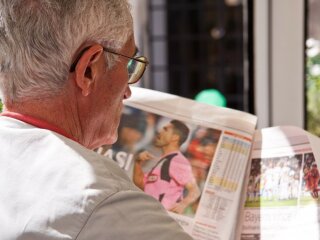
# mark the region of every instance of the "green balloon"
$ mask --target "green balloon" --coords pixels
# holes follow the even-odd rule
[[[223,107],[226,107],[226,99],[224,95],[222,93],[215,89],[205,89],[200,92],[195,96],[195,100],[199,102],[205,103],[211,105]]]

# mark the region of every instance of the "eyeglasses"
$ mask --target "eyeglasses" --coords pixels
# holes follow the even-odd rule
[[[130,57],[113,51],[109,49],[103,47],[103,51],[110,53],[124,57],[130,59],[127,65],[128,77],[128,84],[133,84],[139,81],[143,75],[147,66],[149,63],[146,57],[142,56],[134,57]],[[83,49],[78,56],[71,66],[69,70],[70,72],[74,72],[77,64],[84,52],[90,48],[90,46]]]

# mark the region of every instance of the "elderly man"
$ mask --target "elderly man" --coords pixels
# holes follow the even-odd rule
[[[5,110],[0,119],[0,236],[2,240],[15,239],[24,240],[87,239],[110,239],[114,240],[129,239],[191,239],[167,214],[163,207],[155,200],[136,188],[121,169],[112,161],[103,164],[103,157],[91,150],[105,144],[113,144],[117,138],[117,130],[124,99],[129,98],[131,94],[128,84],[137,82],[144,72],[147,62],[146,57],[137,57],[133,36],[132,20],[127,0],[0,0],[0,83],[1,97],[5,105]]]

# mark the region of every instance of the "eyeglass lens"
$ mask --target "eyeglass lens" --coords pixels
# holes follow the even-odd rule
[[[128,76],[129,78],[128,83],[131,84],[136,83],[142,76],[144,72],[146,67],[146,63],[137,61],[133,59],[131,59],[128,63],[127,67],[128,71]],[[145,57],[138,57],[137,59],[144,61],[146,60]]]

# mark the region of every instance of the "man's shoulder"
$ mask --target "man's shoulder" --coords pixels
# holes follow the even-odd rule
[[[1,127],[7,132],[0,134],[1,147],[0,151],[1,165],[0,173],[2,177],[1,185],[10,187],[6,189],[0,189],[0,207],[16,214],[4,214],[0,217],[4,222],[0,228],[1,233],[6,227],[5,223],[12,223],[7,227],[19,233],[24,231],[38,233],[47,231],[48,227],[55,232],[59,232],[74,238],[100,203],[121,192],[131,192],[138,191],[123,171],[115,163],[69,139],[50,131],[22,125],[22,131],[18,125]],[[44,235],[42,239],[48,239]],[[16,212],[15,209],[22,209]]]
[[[176,152],[176,155],[173,157],[175,160],[176,161],[187,163],[189,163],[189,161],[181,151]]]
[[[167,212],[159,202],[152,197],[140,191],[122,191],[116,193],[103,201],[97,206],[79,234],[77,239],[81,240],[88,239],[115,239],[130,239],[134,240],[147,239],[165,240],[169,239],[182,240],[191,240],[190,236],[169,216]]]
[[[101,191],[105,191],[110,192],[121,190],[134,190],[136,189],[129,178],[125,171],[119,167],[117,163],[111,159],[96,152],[88,149],[76,142],[65,138],[61,136],[58,136],[61,140],[66,148],[64,152],[68,152],[68,155],[66,155],[67,167],[76,174],[81,175],[87,179],[97,185]]]

